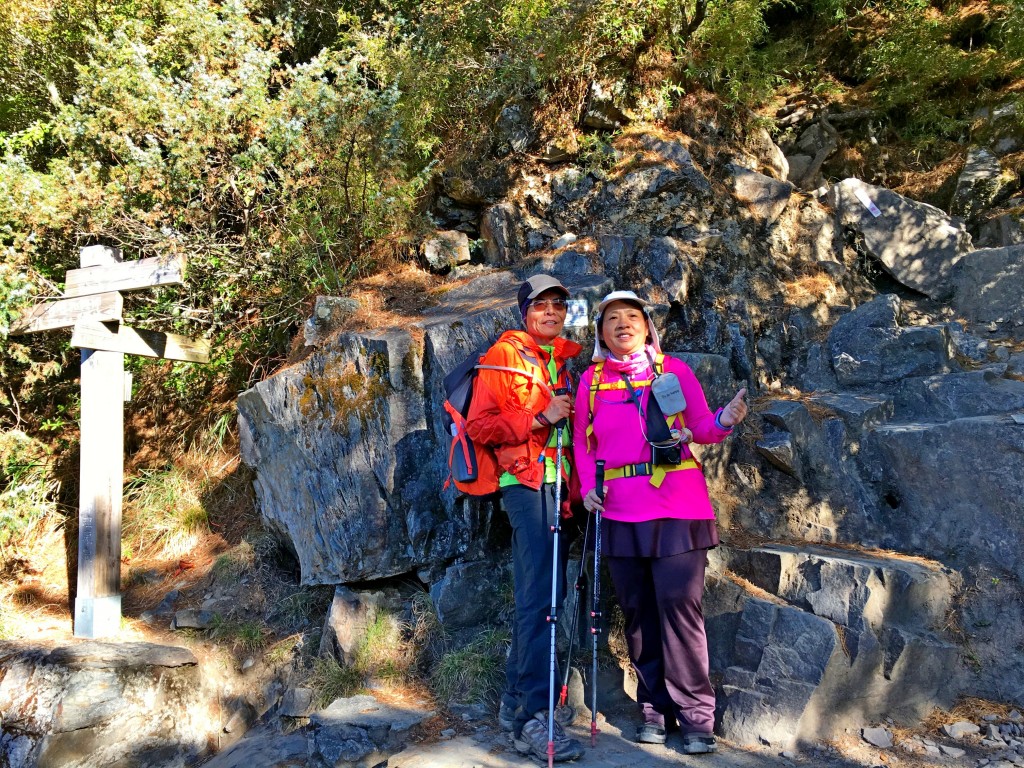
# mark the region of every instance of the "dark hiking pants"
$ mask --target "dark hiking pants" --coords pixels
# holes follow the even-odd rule
[[[520,485],[502,488],[502,500],[512,527],[512,549],[515,605],[511,647],[506,669],[507,685],[504,698],[510,705],[513,699],[517,705],[515,733],[538,711],[547,709],[549,702],[550,648],[551,581],[554,537],[550,529],[554,521],[554,485],[544,484],[538,492]],[[558,606],[563,599],[567,543],[563,534],[559,543]],[[556,681],[560,680],[556,667]]]

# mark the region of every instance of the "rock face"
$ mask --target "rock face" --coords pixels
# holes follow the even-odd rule
[[[450,491],[443,493],[449,437],[442,432],[443,377],[474,350],[520,321],[513,302],[520,280],[504,272],[474,281],[463,290],[450,292],[446,304],[423,321],[416,330],[333,336],[304,361],[255,386],[238,399],[244,460],[257,471],[255,486],[264,520],[296,552],[305,584],[334,584],[389,577],[448,562],[486,547],[495,509],[489,504],[474,504]],[[605,283],[602,277],[567,283],[584,291]]]
[[[214,730],[213,717],[201,695],[195,657],[187,649],[142,643],[81,642],[70,646],[33,646],[0,644],[0,708],[3,712],[2,738],[5,766],[59,766],[63,768],[155,765],[185,767],[207,749],[207,740]]]
[[[952,292],[951,275],[953,265],[971,250],[971,239],[961,223],[934,207],[905,198],[889,190],[851,178],[835,186],[832,191],[832,203],[840,225],[857,233],[862,239],[865,250],[901,283],[936,299],[947,299]]]
[[[820,547],[771,546],[745,550],[723,549],[717,557],[707,601],[709,633],[720,645],[714,663],[722,665],[722,734],[741,743],[790,746],[802,739],[816,739],[887,716],[913,721],[952,701],[955,687],[944,671],[956,664],[958,648],[940,634],[958,582],[955,575],[940,567],[890,556],[869,555]],[[740,596],[736,584],[721,577],[728,571],[778,599],[777,604],[754,596]]]
[[[948,331],[944,326],[920,327],[906,327],[901,325],[902,314],[900,300],[892,294],[877,298],[838,320],[829,334],[828,347],[834,372],[840,385],[846,387],[854,387],[899,381],[907,377],[947,372],[955,368]]]
[[[312,714],[307,725],[284,734],[277,725],[266,725],[253,730],[234,746],[204,764],[210,768],[292,768],[299,765],[311,768],[366,768],[387,764],[388,757],[404,747],[404,737],[411,727],[433,716],[433,712],[421,706],[390,707],[367,695],[337,699],[328,707]]]
[[[1024,303],[1021,299],[1024,294],[1024,245],[1003,248],[983,249],[972,252],[957,265],[953,278],[955,292],[953,303],[960,313],[975,322],[1012,322],[1018,325],[1024,324]]]
[[[812,196],[791,197],[792,186],[749,169],[766,165],[782,177],[785,165],[741,156],[731,166],[700,167],[681,136],[627,133],[610,151],[619,161],[612,170],[552,166],[536,175],[526,169],[506,199],[445,184],[452,221],[478,205],[486,262],[504,268],[466,281],[454,274],[442,305],[400,330],[325,335],[310,356],[241,395],[239,405],[244,460],[256,470],[256,491],[266,523],[297,552],[304,583],[336,585],[400,575],[420,579],[446,627],[468,634],[491,613],[495,574],[504,563],[508,525],[494,500],[471,500],[443,490],[448,436],[441,432],[442,376],[490,338],[520,322],[513,298],[521,278],[540,270],[558,274],[590,307],[611,288],[633,288],[652,303],[665,350],[689,362],[714,408],[725,403],[745,381],[755,405],[749,421],[727,442],[700,451],[714,499],[729,530],[786,543],[751,547],[725,546],[712,554],[705,608],[722,735],[739,742],[792,746],[797,740],[827,738],[886,718],[910,723],[965,692],[1024,705],[1024,663],[1004,650],[1024,644],[1024,538],[1020,512],[1024,489],[1024,354],[1008,335],[1021,332],[1021,248],[973,250],[964,226],[937,209],[850,178],[833,188],[831,213]],[[373,608],[372,589],[340,586],[327,631],[339,659]],[[912,291],[862,300],[871,289],[844,245],[844,234]],[[357,731],[321,736],[279,738],[279,748],[347,761],[343,740],[371,749]],[[975,666],[965,662],[950,620],[970,629]],[[806,134],[808,158],[830,151],[830,136]],[[583,372],[593,338],[582,328],[570,332],[586,349],[573,370]],[[935,302],[952,296],[957,318]],[[290,751],[266,763],[286,766]]]

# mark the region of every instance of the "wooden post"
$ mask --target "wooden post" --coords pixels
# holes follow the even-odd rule
[[[81,354],[81,435],[78,573],[74,623],[74,636],[92,638],[116,635],[120,630],[121,604],[119,585],[121,551],[120,542],[123,481],[124,352],[82,349]],[[118,261],[111,248],[106,263]],[[97,256],[95,247],[88,255],[91,261]]]
[[[81,348],[81,409],[78,573],[74,617],[74,635],[91,638],[115,635],[120,630],[121,600],[119,592],[121,519],[123,484],[123,403],[130,399],[131,380],[124,370],[124,353],[195,362],[209,362],[209,343],[168,333],[129,328],[121,324],[123,302],[120,292],[182,283],[186,261],[184,255],[123,261],[120,249],[97,245],[80,249],[80,269],[67,271],[64,298],[33,307],[14,322],[11,334],[32,333],[73,326],[72,345]]]

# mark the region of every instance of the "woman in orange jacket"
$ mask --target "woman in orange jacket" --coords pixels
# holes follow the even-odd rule
[[[569,446],[571,438],[572,385],[566,363],[581,352],[580,345],[561,336],[565,321],[569,291],[554,277],[537,274],[523,283],[516,296],[525,329],[505,332],[482,359],[466,424],[470,438],[493,447],[501,474],[499,482],[503,502],[513,530],[512,544],[515,608],[511,648],[506,671],[507,685],[500,702],[499,724],[512,733],[516,749],[545,761],[548,756],[548,689],[550,665],[549,624],[552,564],[554,548],[552,528],[557,512],[554,507],[556,429],[563,430],[563,509],[568,509],[568,481],[572,472]],[[574,715],[568,707],[555,712],[554,746],[556,762],[579,758],[584,750],[578,740],[567,737],[562,727]],[[564,575],[564,557],[559,571]],[[564,593],[563,582],[556,587]]]

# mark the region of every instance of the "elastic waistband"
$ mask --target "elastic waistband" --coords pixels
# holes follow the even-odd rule
[[[666,474],[670,472],[689,469],[701,469],[700,465],[694,458],[689,458],[676,465],[657,465],[650,462],[626,465],[621,467],[606,469],[604,476],[606,480],[611,480],[626,477],[651,476],[650,483],[656,487],[660,486]]]

